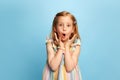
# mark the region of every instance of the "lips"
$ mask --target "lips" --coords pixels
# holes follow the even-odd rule
[[[63,42],[69,39],[68,36],[69,38],[69,34],[65,33],[62,33],[61,35],[61,39]]]
[[[64,32],[61,37],[63,39],[67,38],[66,37],[66,34]]]

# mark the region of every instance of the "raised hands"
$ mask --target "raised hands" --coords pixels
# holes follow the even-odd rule
[[[72,42],[73,44],[75,37],[76,39],[77,34],[76,34],[70,39],[69,39],[64,43],[62,42],[61,37],[58,38],[56,33],[53,35],[55,35],[56,43],[59,43],[56,45],[59,45],[59,47],[64,48],[72,46]]]
[[[64,50],[64,49],[69,48],[70,48],[71,45],[72,47],[75,37],[76,39],[77,34],[75,34],[72,38],[67,40],[66,42],[62,42],[61,37],[57,37],[57,34],[55,32],[54,36],[55,34],[55,39],[56,39],[55,43],[60,47],[57,48],[60,48]],[[52,39],[51,39],[47,37],[46,41],[48,44],[52,42]]]
[[[55,38],[59,46],[60,47],[64,49],[64,44],[61,40],[61,37],[59,37],[59,40],[56,33],[54,34],[55,36]]]
[[[76,33],[74,36],[65,43],[65,48],[68,47],[70,47],[72,44],[77,35]]]

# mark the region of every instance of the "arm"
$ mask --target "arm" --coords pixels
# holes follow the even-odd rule
[[[76,66],[78,62],[78,58],[80,53],[80,47],[81,46],[77,45],[75,51],[72,53],[71,54],[68,46],[66,46],[65,55],[64,53],[65,57],[65,63],[66,71],[69,72],[73,70]]]
[[[64,50],[60,49],[55,53],[55,51],[53,49],[51,41],[49,44],[48,42],[46,46],[48,58],[48,64],[53,71],[56,71],[58,69],[61,62],[63,51]]]

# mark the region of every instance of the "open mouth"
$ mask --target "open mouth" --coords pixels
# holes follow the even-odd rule
[[[61,34],[65,37],[66,34]]]
[[[66,41],[68,38],[68,34],[62,33],[61,36],[62,41]]]
[[[62,39],[65,39],[66,38],[66,34],[64,32],[62,35]]]

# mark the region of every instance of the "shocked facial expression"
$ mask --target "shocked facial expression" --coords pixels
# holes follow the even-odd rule
[[[61,41],[65,42],[66,41],[70,38],[71,32],[72,34],[74,30],[73,25],[73,20],[68,16],[61,16],[58,18],[58,22],[56,28],[57,34],[58,32],[59,39],[61,39]]]

